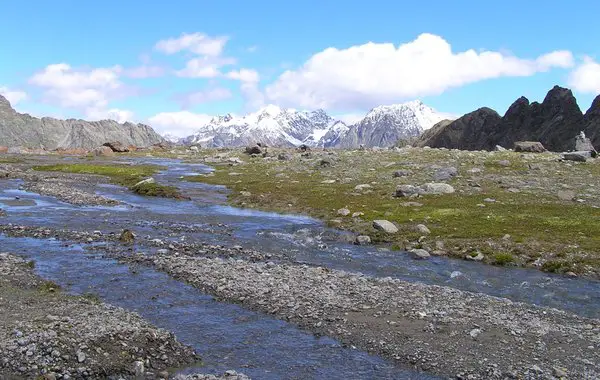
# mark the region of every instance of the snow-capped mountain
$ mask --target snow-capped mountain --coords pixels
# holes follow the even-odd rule
[[[301,111],[269,105],[244,116],[226,115],[214,117],[209,123],[201,127],[195,134],[180,141],[185,144],[198,144],[215,147],[244,146],[260,142],[270,146],[297,146],[303,144],[315,147],[326,147],[391,146],[401,139],[420,135],[422,132],[446,117],[419,101],[413,101],[408,103],[386,106],[380,106],[373,109],[360,122],[350,126],[339,120],[335,120],[323,110],[309,111]]]
[[[229,114],[215,117],[207,124],[198,130],[195,134],[184,139],[184,144],[199,144],[218,147],[229,146],[243,146],[260,142],[272,146],[297,146],[304,143],[315,146],[320,138],[337,122],[322,110],[309,112],[283,108],[272,105],[268,105],[253,113],[240,117]]]
[[[368,147],[378,146],[383,147],[393,146],[401,139],[405,139],[418,136],[425,130],[430,128],[437,123],[445,119],[445,115],[437,112],[424,104],[418,100],[407,102],[408,103],[380,106],[372,109],[359,123],[352,125],[346,133],[340,137],[337,147],[348,148],[354,147],[362,145]]]
[[[176,136],[169,133],[166,133],[161,135],[165,140],[171,143],[176,144],[180,144],[182,140],[182,138]]]

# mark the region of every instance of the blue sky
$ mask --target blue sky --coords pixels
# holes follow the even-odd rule
[[[487,105],[502,113],[521,94],[539,102],[554,84],[572,88],[582,109],[587,109],[600,88],[600,26],[597,22],[600,6],[599,1],[504,1],[500,2],[464,1],[310,1],[294,2],[268,1],[87,1],[57,0],[49,1],[4,1],[0,18],[0,92],[10,99],[18,111],[41,116],[129,119],[149,123],[161,131],[186,135],[214,114],[249,112],[269,103],[301,109],[325,108],[329,113],[350,120],[379,104],[399,103],[417,98],[440,111],[459,115]]]

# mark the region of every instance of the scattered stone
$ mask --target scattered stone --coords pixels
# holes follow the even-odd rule
[[[252,196],[252,193],[248,191],[240,191],[240,195],[244,197],[248,197]]]
[[[292,159],[292,156],[288,153],[281,153],[276,157],[281,161],[288,161]]]
[[[496,162],[499,166],[508,167],[512,164],[511,163],[509,160],[500,160]]]
[[[337,210],[337,214],[341,216],[347,216],[351,213],[349,209],[345,208],[344,208]]]
[[[490,198],[485,198],[483,201],[487,203],[495,203],[496,201],[496,199]]]
[[[467,260],[474,261],[481,261],[485,258],[483,254],[482,253],[477,251],[466,255],[465,257]]]
[[[404,177],[409,176],[413,174],[412,171],[408,170],[398,170],[393,173],[393,177],[396,178]]]
[[[258,155],[263,154],[263,150],[260,145],[255,145],[253,146],[247,146],[245,149],[245,153],[249,155]]]
[[[419,224],[415,226],[415,230],[419,233],[425,235],[427,235],[431,233],[431,232],[428,227],[423,224]]]
[[[358,184],[360,185],[356,185],[354,189],[355,191],[362,192],[366,190],[369,190],[373,187],[369,184]]]
[[[145,179],[136,183],[132,188],[134,189],[144,185],[151,184],[152,184],[156,183],[155,179],[151,177],[146,179]]]
[[[562,156],[563,159],[569,161],[581,162],[585,162],[589,159],[592,158],[592,153],[589,151],[578,151],[574,152],[571,152],[563,153]]]
[[[496,145],[494,149],[494,151],[502,152],[507,151],[507,149],[499,145]]]
[[[329,158],[324,158],[319,161],[319,166],[323,168],[327,168],[334,164],[333,163]]]
[[[546,152],[546,150],[542,143],[534,141],[519,141],[514,143],[514,151],[516,152],[520,152],[541,153]]]
[[[360,235],[356,237],[355,242],[356,245],[367,245],[371,243],[371,239],[369,236],[365,235]]]
[[[422,193],[425,194],[447,194],[454,193],[455,191],[454,187],[448,184],[444,183],[426,183],[421,187],[422,189]]]
[[[119,238],[119,241],[123,243],[130,244],[134,242],[135,238],[135,234],[131,231],[127,229],[126,229],[124,230],[123,230]]]
[[[395,196],[398,197],[411,197],[416,196],[418,195],[420,191],[418,187],[411,185],[398,185],[396,189]]]
[[[451,179],[458,175],[458,170],[454,167],[450,167],[446,168],[443,168],[436,171],[433,177],[435,181],[446,181]]]
[[[558,191],[557,195],[560,200],[567,201],[571,201],[575,200],[576,195],[574,191],[568,190],[560,190],[562,191]]]
[[[365,214],[362,212],[354,212],[353,214],[352,212],[352,217],[355,218],[357,218],[362,216]]]
[[[424,249],[413,249],[409,251],[415,259],[426,259],[430,257],[430,255],[428,251]]]
[[[481,329],[475,328],[470,331],[469,334],[473,339],[476,339],[481,333],[482,332]]]
[[[398,232],[399,231],[397,227],[394,224],[387,220],[374,220],[373,223],[373,227],[378,230],[388,233],[393,234]]]

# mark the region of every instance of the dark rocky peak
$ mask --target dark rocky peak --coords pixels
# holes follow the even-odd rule
[[[558,86],[554,86],[547,94],[542,104],[543,112],[550,113],[567,112],[579,115],[583,115],[571,90],[569,89]]]
[[[598,95],[593,101],[591,106],[586,113],[585,116],[588,120],[593,117],[595,118],[600,117],[600,95]]]
[[[506,118],[512,118],[517,115],[521,115],[526,112],[529,111],[530,107],[530,103],[528,99],[527,98],[522,96],[518,99],[509,107],[504,116]]]

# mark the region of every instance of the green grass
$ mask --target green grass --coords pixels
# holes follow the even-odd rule
[[[54,293],[60,291],[61,287],[57,284],[52,281],[48,280],[44,280],[39,286],[38,289],[43,293]]]
[[[107,165],[85,164],[57,164],[55,165],[36,166],[32,169],[39,171],[63,172],[68,173],[88,174],[101,175],[110,177],[112,182],[126,187],[138,194],[148,196],[154,196],[181,199],[185,198],[175,187],[158,184],[146,184],[134,186],[139,182],[159,172],[163,168],[158,166],[144,165]]]
[[[515,262],[515,257],[510,253],[497,253],[493,255],[493,264],[496,265],[503,266],[511,264]]]

